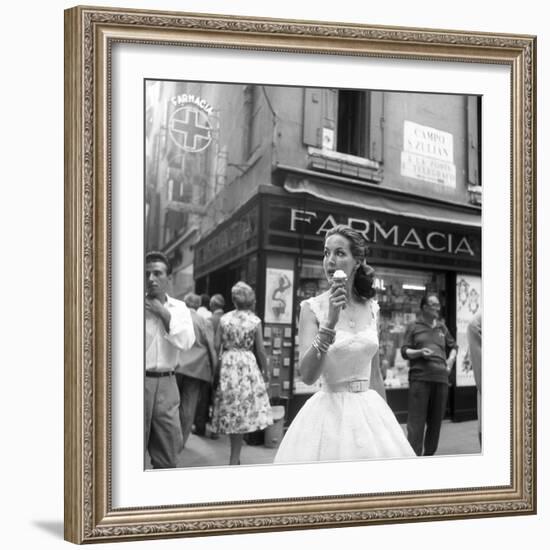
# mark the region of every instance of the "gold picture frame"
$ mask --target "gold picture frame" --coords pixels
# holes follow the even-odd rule
[[[535,139],[536,37],[532,36],[373,26],[107,8],[76,7],[65,11],[65,489],[65,538],[71,542],[82,543],[285,530],[536,513],[536,278],[536,143]],[[111,408],[111,269],[110,132],[111,47],[118,42],[299,53],[347,55],[398,59],[507,65],[511,72],[511,155],[510,180],[512,200],[511,325],[511,484],[504,486],[376,494],[212,503],[205,505],[160,506],[114,509],[111,500],[110,412]]]

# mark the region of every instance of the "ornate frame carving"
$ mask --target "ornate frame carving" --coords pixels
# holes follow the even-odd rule
[[[65,12],[65,478],[65,538],[76,543],[312,528],[536,513],[535,366],[536,281],[535,110],[536,84],[535,71],[536,37],[528,36],[387,27],[221,16],[78,7]],[[116,41],[317,53],[504,64],[512,71],[512,382],[512,480],[511,486],[411,493],[228,503],[190,507],[113,510],[110,500],[110,333],[110,270],[109,127],[110,47]]]

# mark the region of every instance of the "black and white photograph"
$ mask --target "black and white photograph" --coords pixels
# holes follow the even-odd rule
[[[482,253],[482,97],[478,95],[197,81],[145,79],[143,92],[144,156],[144,458],[145,470],[373,460],[481,454],[483,450],[481,379]]]
[[[537,170],[538,61],[540,21],[533,25],[523,6],[499,22],[476,3],[446,15],[435,2],[367,10],[352,3],[310,7],[251,4],[248,12],[233,4],[216,13],[209,2],[187,6],[71,7],[64,12],[64,90],[56,99],[63,104],[64,328],[63,419],[64,539],[76,544],[191,538],[258,546],[272,533],[275,546],[308,544],[307,532],[321,533],[320,546],[387,545],[389,539],[415,546],[478,546],[497,539],[511,547],[524,544],[524,531],[535,532],[541,508],[539,473],[544,442],[537,427],[545,404],[538,397],[542,341],[537,340],[538,263]],[[26,322],[17,324],[29,347],[35,339]],[[50,246],[24,248],[48,255]]]

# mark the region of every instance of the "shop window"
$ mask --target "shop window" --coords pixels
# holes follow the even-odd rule
[[[419,309],[420,300],[425,293],[431,292],[436,293],[439,297],[442,308],[442,317],[444,317],[446,292],[445,283],[445,275],[432,272],[376,267],[375,285],[377,292],[377,299],[380,307],[379,324],[379,343],[380,365],[385,382],[386,388],[408,388],[408,362],[402,358],[400,351],[408,324],[416,319]]]
[[[338,97],[337,133],[336,150],[339,152],[361,157],[368,157],[369,151],[370,104],[370,95],[368,91],[346,90],[338,90]]]

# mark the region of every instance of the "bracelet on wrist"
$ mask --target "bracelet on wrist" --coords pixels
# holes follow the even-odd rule
[[[335,329],[329,327],[325,325],[321,325],[318,332],[321,333],[330,335],[334,337],[336,333]]]
[[[312,346],[316,351],[317,358],[320,360],[322,354],[327,353],[330,346],[334,342],[335,336],[335,332],[325,327],[320,327],[318,334],[314,338],[312,342]]]
[[[316,352],[316,356],[319,361],[321,358],[322,352],[317,343],[315,339],[314,339],[311,345],[311,346]]]

